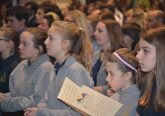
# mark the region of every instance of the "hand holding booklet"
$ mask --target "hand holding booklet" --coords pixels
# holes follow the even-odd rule
[[[80,87],[75,83],[68,78],[67,77],[64,81],[63,85],[61,89],[57,98],[60,99],[60,100],[85,116],[114,116],[119,109],[121,108],[122,104],[114,100],[113,99],[103,95],[92,89],[84,85],[81,87]]]

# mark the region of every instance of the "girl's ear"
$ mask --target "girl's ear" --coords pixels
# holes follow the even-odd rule
[[[132,72],[128,71],[130,72],[128,72],[124,74],[124,78],[129,81],[131,80],[132,76]]]
[[[43,48],[40,44],[39,49],[39,54],[41,54],[45,51],[43,51]]]
[[[69,40],[62,40],[62,48],[67,49],[69,46]]]

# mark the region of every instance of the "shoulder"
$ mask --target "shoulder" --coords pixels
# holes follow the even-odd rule
[[[131,105],[136,104],[137,104],[140,94],[140,93],[136,85],[132,85],[132,86],[127,89],[127,90],[120,94],[120,99],[123,104],[133,104]]]

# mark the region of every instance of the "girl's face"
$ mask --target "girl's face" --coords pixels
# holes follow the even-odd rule
[[[43,10],[39,8],[37,11],[36,16],[35,14],[36,18],[36,21],[39,25],[41,23],[42,19],[43,19],[45,14]]]
[[[154,46],[147,42],[143,39],[140,39],[139,44],[139,49],[140,49],[137,55],[136,56],[138,62],[140,67],[143,72],[148,72],[153,70],[155,66],[156,62],[156,50],[155,46]]]
[[[3,5],[1,5],[1,11],[0,11],[2,16],[5,16],[7,11],[7,6]]]
[[[5,53],[6,49],[9,49],[7,48],[11,46],[8,45],[10,45],[8,40],[7,42],[5,37],[4,39],[4,34],[1,30],[0,32],[0,53]]]
[[[108,83],[109,86],[115,91],[123,89],[128,87],[129,82],[130,84],[130,79],[129,81],[127,73],[122,72],[119,68],[118,64],[116,63],[111,62],[107,62],[106,65],[106,70],[108,74],[107,78],[106,79]]]
[[[40,52],[39,49],[35,48],[34,46],[34,42],[33,41],[34,37],[30,32],[26,31],[25,31],[21,34],[20,39],[20,43],[19,47],[20,55],[22,59],[29,59],[30,61],[34,61],[39,55]]]
[[[49,27],[47,19],[43,18],[41,22],[38,27],[41,29],[46,30],[44,31],[48,31]]]
[[[45,42],[46,47],[48,55],[49,55],[56,58],[62,54],[64,53],[64,48],[63,44],[64,46],[64,41],[62,37],[58,31],[55,31],[57,30],[53,28],[55,27],[50,27],[50,29],[48,31],[48,37]]]
[[[97,44],[103,48],[106,47],[104,46],[110,47],[110,43],[108,34],[105,24],[101,22],[98,22],[97,26],[96,24],[96,29],[94,33],[94,34]]]
[[[131,46],[133,41],[130,36],[126,35],[124,35],[123,42],[126,48],[127,47],[129,49],[131,49]]]

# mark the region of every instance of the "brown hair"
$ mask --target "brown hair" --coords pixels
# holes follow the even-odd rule
[[[35,27],[30,27],[32,28],[28,28],[24,30],[27,31],[31,33],[34,37],[33,39],[34,45],[34,47],[40,50],[39,47],[40,45],[43,49],[44,50],[40,53],[42,54],[46,53],[46,47],[44,43],[44,41],[45,41],[47,37],[47,33],[43,30]]]
[[[114,20],[107,19],[105,20],[100,21],[105,24],[108,34],[110,43],[111,45],[110,44],[111,48],[110,47],[111,51],[112,52],[122,47],[122,43],[123,35],[122,30],[119,24],[119,23]]]
[[[165,27],[160,27],[158,28],[152,29],[142,34],[142,39],[143,39],[152,45],[155,46],[156,50],[156,63],[155,67],[153,71],[144,73],[145,72],[140,71],[139,73],[138,80],[138,84],[140,88],[145,84],[144,92],[141,97],[139,101],[139,105],[147,107],[149,107],[147,106],[153,103],[156,112],[157,111],[165,111],[165,83],[164,85],[165,79],[165,73],[164,68],[165,70],[165,64],[164,60],[165,54],[164,50],[165,48]],[[154,90],[153,89],[155,85],[156,83],[156,90],[154,94],[153,93]],[[152,95],[154,95],[153,97],[152,99]]]
[[[16,52],[18,49],[19,42],[19,38],[18,34],[14,29],[7,27],[1,27],[0,30],[1,31],[3,32],[3,35],[6,40],[10,40],[13,41],[14,45],[14,48]]]
[[[77,26],[72,22],[61,21],[57,21],[52,24],[52,25],[60,34],[63,38],[64,39],[66,39],[70,41],[70,48],[68,48],[68,53],[72,54],[70,55],[75,55],[77,60],[89,71],[91,70],[92,62],[90,59],[91,59],[90,44],[91,44],[86,37],[86,35],[85,31],[81,28],[80,28]]]
[[[128,72],[132,72],[132,77],[131,79],[132,83],[136,83],[136,72],[127,66],[123,63],[112,53],[110,52],[112,51],[106,51],[105,54],[105,58],[107,62],[113,62],[118,64],[120,70],[125,73]],[[138,66],[137,65],[136,59],[135,55],[136,56],[135,52],[132,51],[126,48],[121,48],[115,51],[124,61],[125,61],[129,64],[136,69],[137,69]]]

